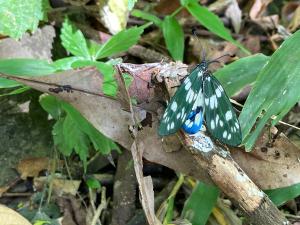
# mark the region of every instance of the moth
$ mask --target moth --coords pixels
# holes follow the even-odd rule
[[[242,140],[241,128],[237,117],[228,97],[224,89],[220,83],[208,69],[209,65],[217,60],[207,61],[204,59],[201,63],[197,65],[187,77],[171,99],[164,113],[159,126],[159,135],[163,136],[175,133],[181,128],[189,134],[193,134],[199,131],[202,125],[204,119],[207,128],[211,135],[223,143],[232,146],[239,146]]]

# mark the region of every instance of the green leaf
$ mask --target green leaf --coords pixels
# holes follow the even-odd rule
[[[59,100],[55,97],[51,95],[44,94],[40,96],[39,101],[39,102],[43,109],[49,113],[54,119],[58,120],[61,116],[62,114],[61,101]]]
[[[95,178],[91,176],[89,177],[88,178],[86,182],[89,188],[94,189],[99,189],[101,186],[100,182]]]
[[[64,124],[64,118],[60,118],[55,124],[53,127],[52,132],[54,142],[55,146],[57,146],[60,151],[63,154],[67,156],[69,156],[72,152],[73,149],[69,146],[66,144],[63,130]]]
[[[56,71],[55,67],[50,64],[46,61],[45,60],[29,59],[4,59],[0,60],[0,73],[7,74],[5,75],[25,76],[29,77],[40,76],[48,75],[56,72]]]
[[[137,43],[140,38],[140,37],[144,30],[145,26],[146,25],[138,27],[133,27],[129,29],[125,30],[119,32],[108,40],[105,44],[103,44],[97,53],[96,56],[97,59],[108,57],[121,52],[126,51],[132,46]]]
[[[183,217],[187,219],[194,225],[205,225],[210,214],[217,201],[217,199],[219,195],[219,190],[217,187],[209,185],[203,184],[205,183],[200,182],[194,189],[191,195],[187,200],[185,203],[184,208],[182,213]]]
[[[3,96],[14,95],[22,93],[31,89],[31,88],[27,86],[23,86],[23,87],[16,89],[8,93],[2,94],[0,96],[1,97]]]
[[[218,16],[211,12],[205,7],[203,7],[199,5],[197,0],[183,0],[185,1],[181,1],[181,4],[191,13],[193,17],[199,21],[202,25],[215,34],[224,39],[236,45],[237,46],[247,54],[251,53],[240,44],[240,43],[233,39],[228,29],[225,28],[223,23],[219,18]]]
[[[124,79],[126,88],[129,88],[131,84],[134,79],[132,76],[127,73],[124,73],[122,74]]]
[[[7,35],[13,38],[18,39],[28,30],[34,32],[37,28],[40,20],[44,19],[43,4],[43,0],[25,0],[21,1],[11,0],[0,0],[0,32],[3,35]]]
[[[84,118],[77,110],[70,105],[64,102],[62,102],[62,106],[64,110],[69,114],[67,115],[72,117],[73,121],[76,121],[77,125],[78,128],[86,134],[87,134],[94,146],[96,150],[100,151],[103,154],[108,154],[113,149],[118,149],[118,146],[111,140],[106,137],[102,134]]]
[[[115,96],[117,93],[118,85],[116,80],[114,76],[115,72],[114,68],[112,65],[105,63],[101,62],[97,62],[97,64],[96,65],[98,70],[102,73],[103,77],[102,89],[103,93],[109,96]]]
[[[21,86],[21,84],[13,80],[6,79],[4,78],[0,78],[0,88],[10,88],[14,87]]]
[[[214,76],[220,81],[222,85],[225,89],[228,96],[236,95],[241,89],[247,85],[253,84],[255,81],[259,72],[268,61],[270,58],[262,54],[258,54],[242,58],[230,64],[225,66],[214,73]]]
[[[51,64],[55,67],[55,69],[58,71],[62,71],[74,69],[74,68],[73,64],[79,61],[85,60],[84,59],[83,57],[71,56],[73,57],[68,57],[57,60]],[[87,61],[91,62],[90,60]]]
[[[153,22],[155,25],[161,28],[162,28],[162,23],[161,19],[160,19],[156,16],[152,14],[139,10],[136,9],[131,12],[131,15],[145,20]]]
[[[164,37],[167,47],[167,48],[171,55],[174,60],[178,60],[182,61],[183,60],[184,46],[184,34],[182,28],[178,22],[175,18],[170,16],[166,16],[162,24],[162,28]]]
[[[75,56],[82,57],[86,59],[91,59],[90,53],[87,44],[86,40],[84,36],[81,31],[75,28],[67,18],[66,18],[62,26],[60,38],[61,38],[62,44],[66,50],[73,54]]]
[[[269,197],[276,206],[278,206],[282,205],[288,201],[293,199],[299,196],[300,194],[300,184],[298,183],[299,184],[295,184],[288,187],[281,188],[270,190],[266,190],[264,191]]]
[[[271,57],[269,61],[265,65],[259,74],[252,90],[248,97],[240,116],[240,121],[243,133],[244,141],[246,149],[248,150],[252,148],[257,138],[265,125],[273,115],[277,116],[276,120],[273,121],[273,125],[284,116],[300,99],[300,94],[299,90],[300,84],[300,63],[298,59],[300,50],[299,39],[300,41],[300,31],[298,31],[282,43],[282,44]],[[253,132],[251,134],[254,125],[256,126]]]

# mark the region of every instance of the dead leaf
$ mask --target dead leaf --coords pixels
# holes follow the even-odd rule
[[[46,170],[50,168],[50,162],[49,158],[45,157],[39,157],[35,158],[29,158],[20,160],[18,164],[17,169],[20,174],[21,178],[25,180],[28,177],[37,177],[41,171]]]
[[[236,0],[232,0],[231,4],[228,7],[225,12],[226,17],[230,18],[232,25],[234,29],[235,33],[239,33],[241,25],[242,19],[242,13]]]
[[[52,55],[51,51],[52,49],[52,45],[55,35],[55,31],[53,26],[44,26],[43,28],[37,29],[31,36],[29,33],[25,33],[20,40],[16,40],[11,38],[7,38],[0,41],[0,58],[6,58],[4,59],[13,58],[32,58],[49,60],[50,62]]]
[[[251,9],[250,10],[249,15],[252,20],[253,21],[260,26],[265,29],[272,29],[276,28],[279,24],[279,17],[278,15],[274,15],[268,16],[266,14],[267,6],[273,1],[271,0],[255,0],[255,1]]]
[[[99,7],[99,9],[100,19],[103,24],[110,32],[110,33],[115,34],[124,29],[125,29],[127,22],[129,10],[128,12],[128,1],[124,0],[109,0],[107,1],[98,1]]]
[[[84,225],[86,224],[85,219],[86,221],[86,215],[85,211],[81,205],[79,200],[77,199],[73,196],[65,196],[57,199],[58,203],[59,206],[64,215],[61,221],[61,224],[64,225]]]
[[[233,158],[237,161],[242,168],[255,183],[263,190],[279,188],[286,187],[300,182],[300,161],[299,163],[300,155],[300,149],[290,141],[284,134],[280,134],[273,144],[269,144],[268,130],[258,139],[255,147],[252,152],[247,153],[243,151],[238,150],[234,150],[233,154]]]
[[[0,221],[0,225],[31,225],[31,223],[26,219],[18,213],[15,211],[1,204],[0,205],[0,216],[1,220]],[[4,218],[6,219],[3,219]]]
[[[299,5],[293,15],[292,19],[288,27],[288,28],[291,32],[296,31],[297,27],[298,29],[300,25],[300,7]]]
[[[56,178],[49,180],[49,177],[38,177],[34,178],[34,185],[37,190],[42,190],[44,186],[47,182],[52,182],[52,187],[53,191],[56,195],[61,196],[65,194],[69,194],[75,196],[81,183],[81,181],[79,180],[71,180]]]

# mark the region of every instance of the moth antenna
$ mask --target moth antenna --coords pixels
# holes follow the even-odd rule
[[[221,58],[228,56],[232,58],[235,57],[235,54],[231,54],[227,53],[228,54],[225,54],[215,59],[208,62],[208,64],[215,63],[220,63],[219,60]]]
[[[201,53],[201,57],[202,61],[205,61],[206,51],[204,47],[202,47]],[[200,41],[199,36],[197,34],[196,29],[194,26],[192,29],[192,34],[196,37],[198,41]]]

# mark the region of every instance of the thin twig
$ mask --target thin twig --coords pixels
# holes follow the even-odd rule
[[[106,187],[104,186],[102,186],[101,191],[101,202],[96,211],[94,215],[92,220],[91,225],[96,225],[97,222],[103,210],[107,208],[106,193]],[[100,224],[98,225],[101,225],[101,221]]]

